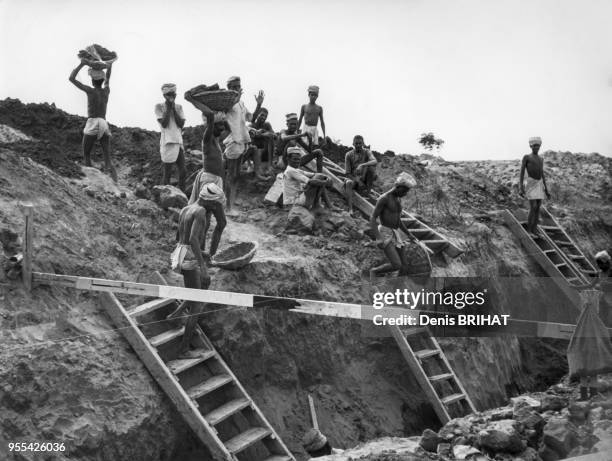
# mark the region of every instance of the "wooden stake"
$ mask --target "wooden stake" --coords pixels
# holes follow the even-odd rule
[[[313,428],[318,430],[319,428],[316,412],[314,405],[314,402],[312,397],[309,393],[308,398],[309,406],[311,419]]]
[[[22,207],[25,221],[24,240],[24,251],[22,269],[22,277],[24,285],[29,292],[32,288],[32,255],[33,217],[33,206],[30,204],[24,204]]]

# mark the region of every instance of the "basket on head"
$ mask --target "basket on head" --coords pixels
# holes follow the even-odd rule
[[[414,242],[410,242],[403,247],[404,254],[408,263],[408,267],[406,275],[412,277],[430,277],[432,270],[432,264],[428,253],[423,246],[424,245]]]
[[[234,105],[238,96],[237,92],[231,90],[217,89],[211,89],[202,84],[186,92],[195,99],[208,106],[211,110],[216,111],[228,112]]]
[[[117,60],[117,54],[97,44],[93,44],[78,52],[78,57],[82,59],[91,67],[98,70],[106,68],[111,63]]]
[[[212,263],[216,266],[224,269],[233,270],[239,269],[247,265],[253,258],[258,248],[257,242],[240,242],[233,245],[216,254],[212,259]]]

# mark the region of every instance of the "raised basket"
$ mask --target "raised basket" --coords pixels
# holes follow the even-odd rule
[[[221,89],[215,90],[201,90],[193,89],[188,92],[195,99],[208,106],[211,110],[216,111],[228,112],[234,105],[238,96],[237,92],[230,90],[225,90]]]
[[[217,254],[213,257],[212,262],[215,266],[225,269],[232,270],[237,270],[247,265],[253,258],[258,248],[257,242],[240,242],[233,245]]]
[[[97,44],[93,44],[78,52],[78,57],[85,60],[87,65],[95,69],[102,69],[108,66],[108,64],[117,60],[117,54]]]

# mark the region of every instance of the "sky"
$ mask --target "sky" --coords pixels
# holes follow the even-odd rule
[[[439,154],[449,160],[512,159],[527,153],[529,136],[542,136],[544,149],[612,155],[612,2],[605,0],[379,0],[241,1],[176,0],[172,2],[153,0],[87,2],[72,0],[0,0],[0,99],[11,97],[27,102],[52,102],[65,111],[86,116],[86,96],[67,81],[69,74],[78,63],[77,51],[94,42],[118,53],[119,58],[113,68],[107,118],[112,124],[159,130],[152,108],[162,100],[160,88],[164,82],[176,83],[189,126],[201,123],[199,112],[181,98],[183,93],[194,85],[218,83],[224,86],[228,76],[241,75],[245,103],[251,111],[255,108],[254,94],[262,88],[273,128],[279,130],[285,126],[285,114],[298,111],[307,100],[307,87],[313,83],[321,87],[318,103],[323,107],[328,136],[349,145],[355,134],[361,134],[374,150],[418,154],[424,151],[417,141],[422,132],[432,132],[445,142]],[[84,82],[89,82],[85,68],[78,77]]]

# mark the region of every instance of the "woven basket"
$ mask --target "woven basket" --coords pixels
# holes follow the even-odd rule
[[[247,265],[253,258],[258,248],[257,242],[241,242],[227,248],[214,256],[211,262],[216,266],[224,269],[233,270],[237,270]]]
[[[238,94],[237,92],[230,90],[216,90],[212,91],[196,91],[191,94],[193,98],[208,106],[211,110],[216,111],[228,112],[234,105]]]
[[[431,261],[428,253],[422,246],[422,244],[411,242],[403,247],[404,253],[409,264],[407,272],[405,275],[412,277],[428,277],[431,275],[432,267]]]
[[[107,67],[108,64],[117,60],[117,53],[110,51],[98,44],[88,46],[84,49],[79,51],[78,57],[85,60],[88,66],[99,70]]]

